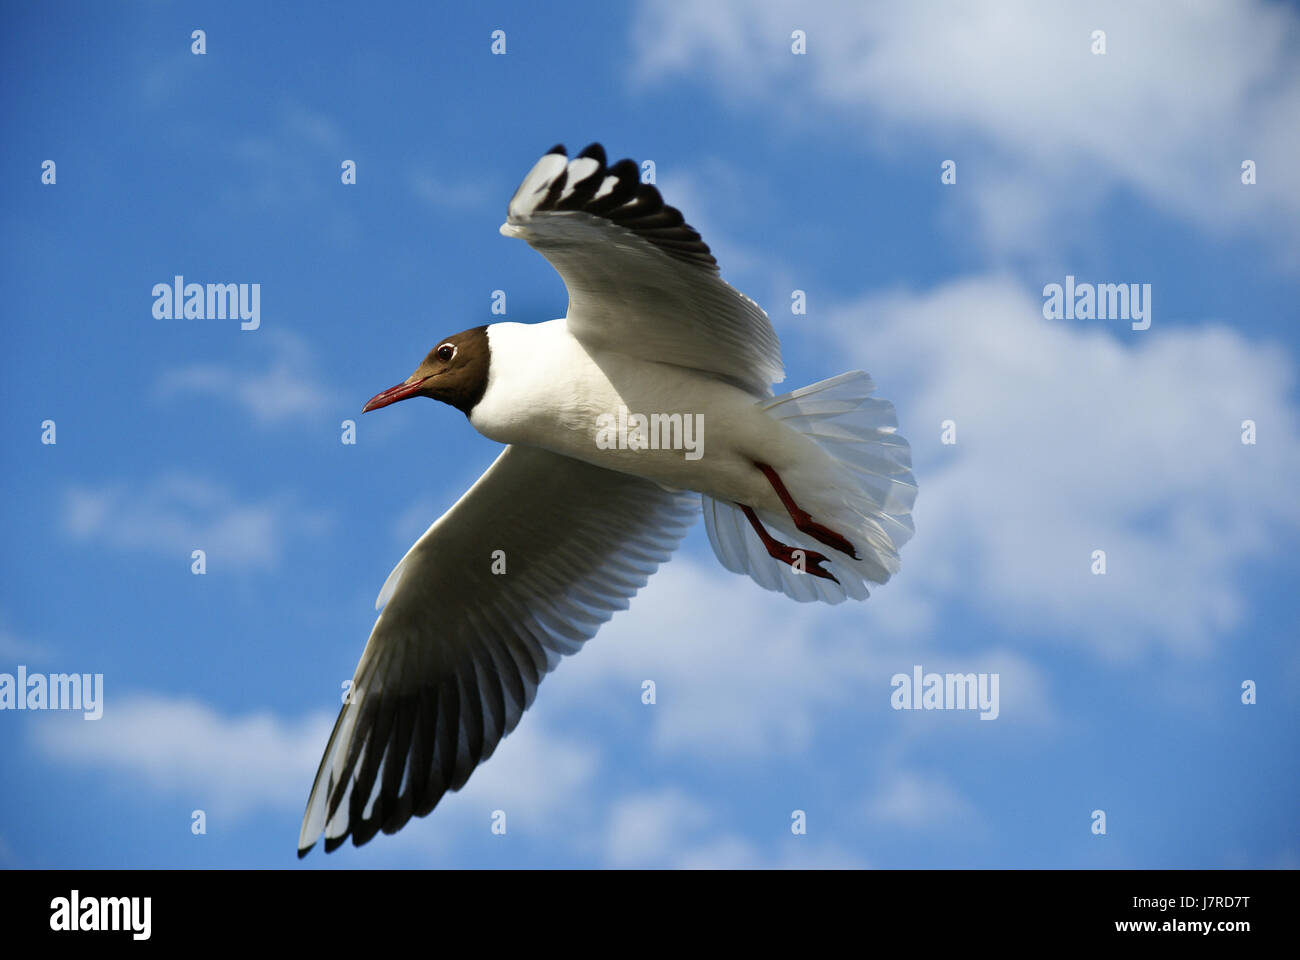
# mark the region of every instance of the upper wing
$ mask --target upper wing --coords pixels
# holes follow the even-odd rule
[[[779,342],[765,312],[757,304],[722,280],[709,249],[676,209],[665,205],[656,187],[639,182],[639,166],[628,158],[606,168],[604,148],[594,143],[570,163],[562,146],[555,147],[536,164],[512,197],[501,233],[525,239],[548,259],[562,277],[569,293],[568,326],[573,335],[589,346],[701,370],[735,383],[758,396],[770,396],[769,385],[784,378]]]
[[[534,698],[538,684],[563,656],[574,652],[647,581],[650,574],[672,554],[698,513],[698,497],[668,491],[649,481],[599,468],[536,448],[510,446],[463,497],[420,538],[394,570],[379,597],[384,606],[357,667],[349,699],[340,712],[312,788],[300,834],[299,855],[305,855],[324,831],[327,852],[351,836],[355,846],[367,842],[378,831],[395,832],[413,816],[428,815],[447,790],[457,791],[511,730]]]

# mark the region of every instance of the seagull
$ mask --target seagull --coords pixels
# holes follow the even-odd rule
[[[870,376],[854,370],[776,397],[770,387],[785,379],[779,341],[764,310],[723,280],[710,249],[629,158],[607,166],[605,149],[593,143],[571,160],[561,145],[542,156],[513,195],[500,233],[527,241],[560,273],[570,297],[566,316],[541,323],[497,322],[439,340],[409,378],[369,400],[362,412],[421,396],[459,409],[480,434],[506,447],[478,481],[418,539],[386,579],[375,606],[379,613],[323,756],[306,808],[297,850],[303,857],[323,835],[327,853],[350,839],[356,847],[430,813],[447,791],[457,791],[517,725],[546,674],[584,645],[672,554],[701,512],[711,546],[723,567],[798,601],[834,603],[868,597],[867,583],[884,584],[899,568],[899,549],[911,536],[915,485],[908,442],[898,434],[894,406],[876,397]]]

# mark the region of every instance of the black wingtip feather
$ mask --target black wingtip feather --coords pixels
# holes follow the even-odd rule
[[[568,177],[568,169],[566,166],[553,181],[545,197],[539,205],[539,209],[552,209],[556,208],[559,199],[567,183]]]
[[[628,222],[651,216],[664,208],[662,197],[655,186],[637,182],[634,198],[628,203],[609,213],[607,218],[630,227],[635,226]]]
[[[640,165],[627,157],[608,167],[606,151],[601,143],[594,142],[587,145],[574,159],[593,159],[599,164],[598,168],[578,182],[570,184],[568,168],[551,180],[544,196],[531,208],[533,212],[562,211],[580,211],[609,220],[630,230],[656,246],[663,253],[678,260],[716,272],[717,264],[708,247],[675,208],[668,207],[655,186],[640,182]],[[596,194],[610,176],[616,178],[612,189],[598,198]],[[558,144],[547,153],[568,157],[564,144]]]
[[[635,196],[639,180],[639,168],[635,162],[629,159],[623,159],[607,169],[607,174],[617,178],[617,182],[610,193],[590,203],[586,209],[595,215],[610,218],[609,214],[626,203]]]
[[[354,846],[359,847],[370,841],[379,831],[383,811],[381,809],[382,799],[376,799],[375,808],[370,819],[359,818],[351,822],[352,842]]]
[[[630,158],[623,158],[609,168],[609,172],[631,185],[634,191],[639,179],[640,166]],[[624,186],[624,182],[619,185]]]

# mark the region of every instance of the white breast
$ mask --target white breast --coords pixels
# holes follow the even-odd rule
[[[582,430],[597,412],[618,403],[618,396],[594,362],[568,333],[563,319],[538,324],[498,323],[488,326],[490,354],[488,381],[483,397],[471,412],[470,423],[485,436],[503,443],[518,443],[553,449],[574,431]]]

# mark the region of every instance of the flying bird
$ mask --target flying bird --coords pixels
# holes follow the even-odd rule
[[[899,549],[913,534],[911,511],[916,492],[908,443],[898,434],[893,404],[874,397],[871,377],[856,370],[774,397],[771,386],[785,379],[779,341],[764,310],[723,280],[709,247],[628,158],[607,166],[604,148],[594,143],[571,160],[559,145],[539,159],[511,199],[501,234],[526,240],[561,274],[570,298],[565,317],[535,324],[500,322],[455,333],[437,342],[409,378],[369,400],[363,413],[415,396],[436,399],[461,410],[478,433],[507,446],[480,479],[417,540],[388,577],[376,602],[377,617],[312,786],[297,847],[303,857],[324,834],[326,852],[350,839],[357,846],[431,812],[446,792],[459,790],[531,706],[542,678],[583,646],[671,555],[700,513],[720,564],[794,600],[832,603],[868,597],[867,583],[884,584],[899,568]]]

